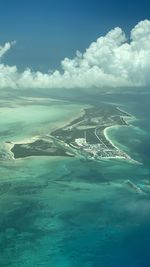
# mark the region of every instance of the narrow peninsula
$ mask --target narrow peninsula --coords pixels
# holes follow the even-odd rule
[[[113,144],[109,139],[106,133],[106,128],[114,126],[128,126],[127,120],[124,118],[131,118],[130,114],[120,109],[114,105],[102,104],[104,105],[84,109],[81,116],[80,116],[61,128],[56,129],[49,133],[46,133],[45,136],[41,136],[36,140],[32,142],[26,143],[14,143],[11,149],[15,159],[27,157],[32,156],[61,156],[74,157],[77,155],[83,156],[84,158],[96,160],[100,160],[104,158],[122,158],[128,160],[132,158]]]

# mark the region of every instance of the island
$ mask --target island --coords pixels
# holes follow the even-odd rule
[[[79,155],[86,159],[94,160],[98,160],[110,158],[115,158],[132,159],[125,152],[116,147],[108,137],[106,132],[108,127],[117,126],[128,126],[127,118],[131,118],[130,114],[122,110],[114,105],[108,104],[101,104],[100,106],[92,107],[84,109],[81,115],[62,127],[54,130],[51,132],[39,137],[35,141],[26,143],[14,143],[12,146],[11,151],[13,154],[15,159],[27,157],[32,156],[61,156],[74,157]]]

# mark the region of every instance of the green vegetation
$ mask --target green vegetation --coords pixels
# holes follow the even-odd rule
[[[11,151],[14,153],[14,158],[19,158],[31,156],[75,156],[75,154],[80,153],[85,155],[90,158],[99,159],[103,157],[118,157],[128,158],[128,155],[118,149],[114,146],[109,141],[104,134],[104,129],[111,126],[116,125],[127,125],[123,117],[131,115],[119,109],[113,105],[106,105],[102,105],[97,107],[92,107],[84,110],[84,114],[63,127],[56,130],[50,133],[49,140],[40,139],[32,143],[22,144],[15,144]]]

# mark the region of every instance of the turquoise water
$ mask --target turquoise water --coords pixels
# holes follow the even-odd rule
[[[122,160],[104,160],[100,162],[88,161],[83,161],[77,158],[45,157],[33,157],[19,160],[1,159],[0,164],[0,267],[33,267],[38,266],[53,267],[150,267],[149,253],[150,239],[150,167],[149,132],[150,128],[149,121],[149,96],[145,95],[139,97],[135,96],[124,97],[119,95],[115,96],[100,97],[101,101],[116,102],[124,109],[136,116],[137,120],[132,122],[130,127],[110,130],[109,137],[135,159],[143,163],[138,165]],[[62,125],[75,116],[79,115],[83,107],[90,103],[91,97],[82,103],[78,101],[77,97],[71,102],[52,101],[47,98],[37,99],[18,97],[6,98],[2,98],[0,104],[1,119],[0,124],[1,150],[5,141],[14,141],[28,139],[37,135],[41,135],[58,126]],[[124,182],[129,179],[144,190],[144,194],[139,194]],[[93,101],[98,101],[93,94]]]

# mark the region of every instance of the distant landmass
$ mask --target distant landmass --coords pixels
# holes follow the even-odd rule
[[[107,135],[107,128],[114,126],[128,126],[128,122],[124,119],[133,117],[128,113],[113,105],[103,104],[104,105],[88,108],[83,110],[82,114],[66,125],[60,128],[56,129],[49,133],[46,133],[45,136],[38,137],[33,141],[25,143],[14,143],[11,148],[11,152],[13,153],[15,159],[27,157],[32,156],[61,156],[74,157],[77,155],[81,155],[86,158],[91,159],[99,160],[103,158],[116,158],[131,159],[129,155],[128,155],[113,144]]]

